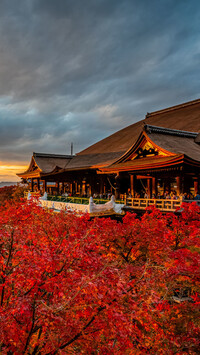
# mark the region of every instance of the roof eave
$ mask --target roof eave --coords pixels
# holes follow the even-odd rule
[[[137,165],[137,161],[135,159],[135,164],[131,166],[131,165],[123,167],[124,166],[119,167],[115,166],[106,167],[105,169],[100,169],[102,170],[98,172],[98,174],[109,173],[113,173],[126,171],[143,170],[151,169],[163,168],[167,166],[172,165],[182,164],[184,161],[184,155],[182,154],[178,154],[180,155],[173,156],[169,161],[165,162],[160,162],[156,164],[149,164],[143,165],[141,166]]]

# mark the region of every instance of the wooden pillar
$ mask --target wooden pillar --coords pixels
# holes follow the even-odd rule
[[[194,180],[194,190],[195,196],[198,192],[199,188],[199,182],[197,177],[195,177]]]
[[[82,182],[82,195],[84,196],[86,193],[86,182],[84,179]]]
[[[56,182],[56,190],[58,196],[59,194],[59,182]]]
[[[182,192],[182,181],[181,176],[177,176],[176,178],[177,190],[177,196],[179,196]]]
[[[151,178],[148,178],[147,181],[147,193],[150,199],[151,197]]]
[[[118,189],[115,189],[115,194],[114,192],[115,196],[115,199],[119,199],[119,193]]]
[[[34,180],[35,179],[31,178],[31,192],[33,192],[34,184]]]
[[[156,197],[157,195],[157,180],[154,176],[152,179],[152,195],[153,193]]]
[[[164,192],[166,192],[166,190],[169,194],[170,192],[170,177],[169,179],[165,179],[164,184]]]
[[[130,192],[132,197],[134,197],[134,192],[135,194],[134,187],[134,182],[135,178],[134,180],[134,175],[130,175]]]
[[[95,187],[94,184],[94,180],[93,183],[90,184],[90,196],[93,196],[93,194],[99,192],[97,191],[96,191],[94,187]]]
[[[88,191],[90,197],[93,196],[93,190],[91,184],[89,184]]]
[[[104,191],[103,192],[104,188],[104,184],[103,177],[101,174],[100,179],[100,187],[99,191],[100,195],[102,195]]]
[[[37,178],[37,188],[39,192],[40,190],[40,178]]]
[[[116,184],[114,185],[116,186],[115,191],[115,198],[118,199],[119,199],[120,191],[120,177],[118,172],[117,175],[115,177]]]
[[[100,175],[100,180],[98,178],[98,176],[91,175],[89,178],[89,192],[88,190],[89,196],[93,196],[94,193],[100,193],[99,189],[101,188],[101,181],[102,177]],[[99,180],[100,182],[100,188],[99,186],[98,182],[97,184],[98,181]]]
[[[46,192],[47,190],[47,184],[46,180],[43,180],[43,192]]]
[[[74,184],[70,183],[70,193],[72,196],[73,192],[73,185]]]

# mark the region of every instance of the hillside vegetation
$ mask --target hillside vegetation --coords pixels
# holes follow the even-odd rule
[[[199,308],[200,220],[200,211],[196,204],[184,205],[184,210],[181,217],[170,215],[164,216],[157,210],[148,210],[141,220],[130,214],[126,215],[122,223],[108,219],[98,219],[90,220],[88,215],[78,216],[72,213],[54,213],[43,209],[33,203],[12,201],[0,206],[0,353],[5,354],[114,354],[198,354],[200,334]]]

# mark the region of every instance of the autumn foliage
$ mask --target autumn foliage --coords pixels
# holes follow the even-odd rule
[[[18,201],[19,199],[24,197],[24,192],[28,189],[24,187],[19,185],[12,185],[10,186],[5,186],[0,188],[0,205],[4,204],[6,201],[10,201],[13,200]]]
[[[164,216],[157,210],[150,210],[139,220],[135,215],[127,214],[122,223],[108,219],[96,219],[91,221],[88,215],[77,216],[70,212],[66,214],[49,212],[32,203],[21,203],[13,202],[0,208],[0,353],[5,354],[131,354],[198,354],[200,334],[198,311],[200,302],[199,296],[200,232],[200,211],[196,204],[184,204],[184,210],[181,216],[170,215]]]

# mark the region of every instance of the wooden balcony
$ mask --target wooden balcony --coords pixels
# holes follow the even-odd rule
[[[154,206],[160,210],[160,211],[167,212],[175,212],[181,206],[182,202],[182,200],[162,199],[155,199],[135,198],[126,198],[125,203],[126,207],[137,210],[144,210],[148,207],[150,206]]]

